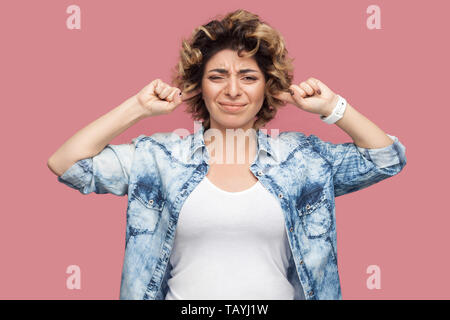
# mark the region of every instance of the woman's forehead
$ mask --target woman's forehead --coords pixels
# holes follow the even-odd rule
[[[207,68],[212,69],[216,68],[220,68],[228,70],[234,70],[238,71],[241,69],[255,69],[259,71],[259,68],[254,58],[255,57],[238,57],[237,52],[229,49],[225,49],[216,53],[207,63]]]

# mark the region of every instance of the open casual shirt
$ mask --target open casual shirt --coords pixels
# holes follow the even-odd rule
[[[405,148],[395,136],[388,135],[394,143],[384,148],[373,149],[361,148],[352,143],[335,144],[321,140],[316,136],[293,131],[282,132],[275,138],[259,129],[257,133],[257,154],[249,168],[262,185],[279,203],[283,211],[285,227],[291,254],[286,276],[295,289],[295,299],[342,299],[337,256],[335,198],[365,188],[399,173],[406,164]],[[204,140],[204,127],[182,138],[176,133],[155,133],[149,136],[140,135],[129,144],[113,145],[109,144],[96,156],[79,160],[58,177],[58,181],[85,194],[93,193],[102,194],[109,193],[121,196],[128,195],[124,260],[121,280],[120,299],[155,300],[164,300],[168,290],[168,281],[172,267],[169,261],[172,251],[179,213],[186,199],[208,173],[210,156]]]

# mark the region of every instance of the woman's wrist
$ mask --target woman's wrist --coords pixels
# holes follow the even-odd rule
[[[327,104],[321,113],[321,116],[328,117],[333,111],[337,104],[339,100],[339,97],[336,93],[333,98],[329,104]]]
[[[133,95],[135,96],[130,97],[125,103],[129,105],[131,117],[135,120],[132,122],[136,122],[148,117],[150,117],[150,115],[146,109],[140,104],[137,98],[137,95]]]

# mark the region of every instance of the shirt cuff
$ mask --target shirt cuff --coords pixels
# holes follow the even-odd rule
[[[92,176],[92,158],[87,158],[78,161],[65,171],[62,175],[57,177],[58,181],[65,184],[70,187],[81,191],[90,181]]]
[[[382,168],[400,164],[403,166],[406,164],[405,146],[399,141],[397,137],[387,134],[394,142],[390,145],[386,147],[380,148],[376,148],[372,149],[357,147],[360,153],[362,153],[364,157],[373,162],[377,167]]]

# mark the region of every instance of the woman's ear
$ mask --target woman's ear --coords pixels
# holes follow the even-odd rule
[[[294,101],[292,97],[292,91],[289,87],[288,89],[284,91],[280,91],[280,92],[274,95],[273,96],[273,97],[282,101],[284,105],[288,103],[292,103]]]
[[[195,90],[190,92],[184,92],[182,93],[182,97],[183,101],[186,100],[187,100],[197,95],[202,92],[201,88],[199,88]]]

